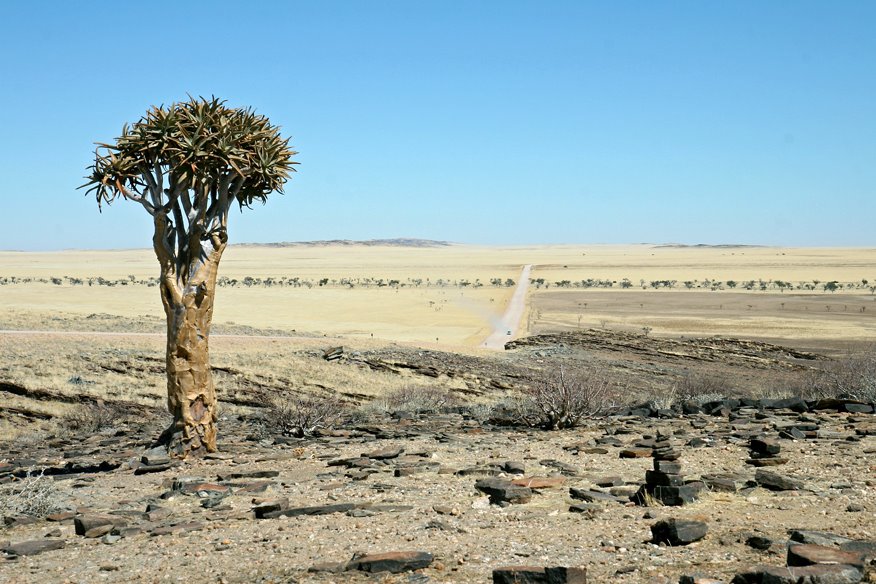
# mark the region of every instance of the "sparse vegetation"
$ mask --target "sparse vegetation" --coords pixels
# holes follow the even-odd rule
[[[518,402],[516,408],[516,414],[520,421],[526,425],[551,430],[575,428],[584,420],[604,412],[610,407],[610,379],[606,372],[592,369],[581,370],[570,373],[562,366],[557,373],[545,379],[535,381]]]
[[[53,479],[41,473],[29,474],[25,477],[0,486],[0,516],[10,517],[23,515],[38,518],[42,518],[59,511],[63,508],[63,496]]]
[[[839,397],[872,403],[876,403],[876,347],[871,347],[866,350],[847,355],[811,372],[805,379],[799,393],[805,397],[812,399]]]
[[[72,432],[86,434],[95,433],[114,426],[127,414],[119,405],[99,401],[95,403],[79,406],[60,420],[60,424],[63,429]]]
[[[268,408],[265,418],[266,429],[270,432],[287,436],[300,437],[313,435],[317,430],[333,428],[341,422],[346,408],[345,404],[334,396],[298,396],[294,397],[284,397],[275,399]]]
[[[386,412],[391,414],[402,412],[417,414],[438,413],[447,408],[459,405],[460,400],[446,389],[434,386],[428,386],[406,385],[377,398],[365,406],[368,409]]]

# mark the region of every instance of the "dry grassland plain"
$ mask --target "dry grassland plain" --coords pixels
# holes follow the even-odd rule
[[[377,339],[458,349],[475,348],[485,339],[515,289],[506,280],[517,282],[523,264],[533,264],[532,279],[544,282],[530,287],[527,313],[516,335],[589,326],[648,331],[652,335],[733,336],[789,341],[795,344],[825,341],[863,341],[876,337],[876,249],[847,248],[701,247],[641,245],[611,245],[488,247],[457,245],[424,247],[345,245],[231,246],[222,261],[219,277],[237,281],[218,290],[214,321],[218,325],[242,325],[297,334],[337,336],[353,339]],[[138,283],[112,286],[87,284],[88,278],[145,280],[157,276],[157,263],[150,249],[106,251],[0,252],[0,278],[47,280],[0,285],[0,324],[4,328],[54,328],[67,317],[105,314],[142,320],[147,330],[160,332],[161,310],[157,288]],[[586,280],[614,282],[610,288],[581,284]],[[832,293],[823,288],[833,280],[842,286]],[[652,282],[673,282],[672,287],[652,287]],[[73,286],[68,278],[82,278],[86,283]],[[284,285],[263,283],[268,278],[285,281]],[[742,289],[745,282],[754,282],[753,290]],[[311,285],[290,285],[292,278]],[[50,278],[62,278],[61,285],[52,284]],[[244,285],[246,277],[257,283]]]

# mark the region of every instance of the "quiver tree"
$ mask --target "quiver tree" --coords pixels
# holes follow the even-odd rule
[[[231,109],[218,99],[191,98],[187,102],[152,108],[136,124],[126,125],[114,144],[98,144],[86,187],[95,194],[99,206],[121,197],[141,204],[154,220],[153,247],[160,264],[160,292],[167,319],[167,344],[166,351],[168,406],[174,420],[159,440],[176,457],[216,451],[217,401],[208,358],[208,343],[218,266],[227,242],[228,213],[236,201],[242,210],[256,201],[265,202],[269,194],[280,191],[294,169],[293,150],[268,119],[249,109]]]

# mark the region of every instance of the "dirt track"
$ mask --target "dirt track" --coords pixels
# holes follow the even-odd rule
[[[505,343],[514,339],[526,306],[526,296],[529,286],[532,264],[527,264],[523,268],[515,291],[502,317],[494,327],[493,331],[484,342],[484,347],[497,350],[504,350]]]

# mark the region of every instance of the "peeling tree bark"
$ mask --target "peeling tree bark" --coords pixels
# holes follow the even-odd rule
[[[170,454],[180,458],[216,451],[217,400],[209,360],[209,335],[213,314],[214,296],[219,263],[226,244],[220,241],[218,246],[210,251],[204,261],[190,267],[188,282],[181,290],[172,274],[162,273],[161,296],[167,319],[166,365],[167,369],[168,408],[173,417],[171,425],[162,435],[159,442],[167,447]]]

